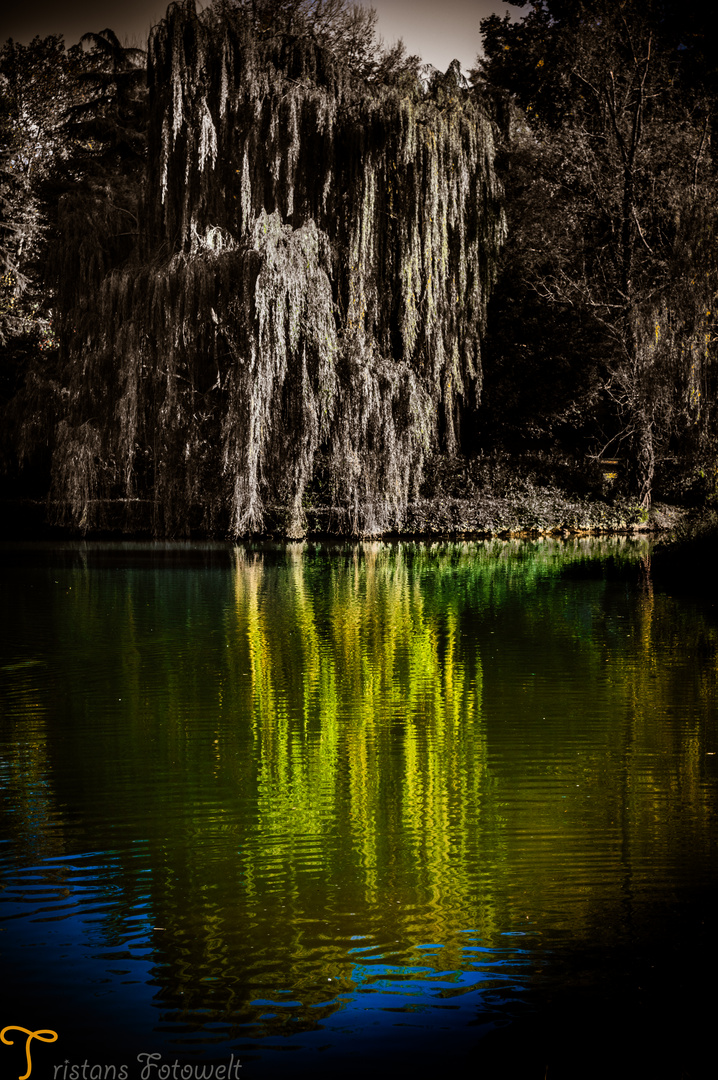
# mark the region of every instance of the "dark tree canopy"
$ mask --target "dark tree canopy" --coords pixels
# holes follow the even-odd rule
[[[496,326],[506,325],[493,342],[497,378],[490,391],[499,405],[505,398],[505,378],[514,353],[518,367],[538,364],[540,382],[547,386],[553,375],[552,356],[564,354],[555,367],[575,375],[564,401],[584,404],[597,423],[583,426],[587,449],[627,457],[630,488],[647,505],[650,501],[657,461],[692,446],[699,458],[713,453],[714,395],[710,344],[716,286],[714,246],[716,207],[712,133],[716,103],[710,92],[711,74],[699,47],[701,37],[695,19],[684,20],[676,4],[635,0],[570,3],[536,2],[519,23],[493,16],[483,23],[486,57],[475,73],[476,79],[498,96],[512,117],[504,143],[510,240]],[[504,334],[516,321],[539,331],[520,351]]]
[[[152,31],[146,56],[123,48],[110,28],[89,34],[67,54],[59,38],[4,48],[0,62],[2,258],[0,322],[5,470],[50,496],[56,520],[82,529],[151,527],[157,535],[184,535],[194,530],[236,536],[267,529],[303,536],[309,507],[320,507],[328,530],[370,535],[404,527],[432,454],[448,459],[428,477],[449,475],[452,458],[475,450],[573,460],[576,477],[593,461],[618,458],[623,494],[647,509],[655,494],[716,493],[715,241],[718,208],[714,143],[718,73],[706,15],[675,0],[543,0],[520,4],[520,20],[494,15],[483,21],[484,52],[468,85],[456,61],[443,74],[377,37],[375,12],[336,0],[216,0],[199,13],[191,0],[181,0]]]

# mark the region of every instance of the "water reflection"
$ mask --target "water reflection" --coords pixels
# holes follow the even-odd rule
[[[660,592],[639,572],[640,542],[541,543],[188,548],[76,547],[37,552],[6,568],[3,584],[8,618],[0,640],[4,890],[0,899],[4,963],[13,973],[13,997],[29,1018],[43,1002],[42,1024],[64,1030],[66,1047],[86,1045],[87,1018],[119,1059],[133,1047],[178,1054],[241,1054],[258,1074],[285,1047],[332,1062],[370,1045],[427,1045],[440,1030],[470,1047],[487,1027],[512,1020],[538,976],[567,981],[563,955],[568,947],[618,948],[649,932],[664,906],[715,882],[716,804],[716,629],[691,607]]]

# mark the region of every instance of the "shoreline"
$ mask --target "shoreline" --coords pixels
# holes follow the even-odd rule
[[[47,500],[23,498],[1,500],[4,524],[0,538],[5,541],[101,539],[165,541],[170,540],[276,540],[297,541],[323,538],[340,540],[503,539],[571,538],[585,536],[669,534],[697,515],[694,510],[658,502],[647,511],[624,500],[573,499],[553,489],[537,489],[504,497],[489,492],[463,498],[436,496],[409,503],[401,517],[390,521],[389,527],[358,531],[353,526],[351,509],[322,504],[305,508],[303,526],[288,528],[285,508],[271,507],[266,510],[264,530],[233,536],[228,529],[203,527],[204,509],[198,506],[183,532],[166,535],[152,527],[154,505],[148,500],[97,500],[91,507],[95,523],[82,525],[56,523],[70,509]]]

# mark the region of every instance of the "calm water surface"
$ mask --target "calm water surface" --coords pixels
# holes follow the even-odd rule
[[[163,1055],[157,1063],[241,1063],[240,1077],[422,1074],[422,1068],[468,1064],[470,1076],[586,1076],[604,1051],[615,1075],[709,1076],[696,1063],[713,1044],[716,887],[718,882],[717,625],[698,605],[653,588],[646,543],[624,540],[578,542],[255,546],[90,544],[4,549],[0,641],[0,953],[3,977],[1,1023],[56,1030],[56,1045],[32,1044],[36,1076],[70,1080],[72,1063],[125,1063],[128,1078],[141,1077],[137,1053]],[[26,1071],[22,1035],[11,1048],[0,1045],[3,1077]],[[652,1051],[651,1071],[635,1071]]]

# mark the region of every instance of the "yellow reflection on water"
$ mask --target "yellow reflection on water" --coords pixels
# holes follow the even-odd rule
[[[716,627],[639,577],[614,582],[601,572],[578,573],[594,557],[635,560],[647,551],[634,541],[557,543],[295,545],[285,548],[237,547],[222,567],[96,569],[75,565],[28,610],[28,626],[46,625],[37,667],[5,671],[2,687],[8,762],[2,785],[17,809],[10,828],[16,847],[54,854],[94,851],[108,882],[107,935],[121,941],[140,892],[155,924],[167,929],[151,943],[161,972],[159,997],[185,1018],[191,1010],[280,1027],[304,1009],[302,1024],[319,1022],[311,1007],[337,1008],[337,994],[367,984],[388,966],[407,982],[438,976],[452,981],[484,962],[476,949],[567,940],[594,942],[629,932],[642,903],[660,903],[706,878],[717,833],[715,805]],[[301,1005],[265,1022],[252,1002],[291,992]],[[19,585],[17,609],[32,604]]]
[[[486,755],[480,709],[482,671],[479,650],[466,654],[460,648],[456,607],[429,609],[419,575],[401,553],[376,543],[355,548],[346,559],[313,569],[299,548],[265,574],[260,558],[237,551],[233,574],[237,639],[246,635],[252,682],[252,719],[258,775],[258,831],[283,838],[284,871],[295,883],[311,856],[301,838],[313,837],[316,863],[322,864],[322,837],[340,833],[356,864],[357,902],[371,907],[388,897],[399,906],[407,893],[445,920],[447,903],[460,902],[454,914],[464,926],[475,919],[476,905],[457,888],[466,847],[478,824],[477,809]]]

